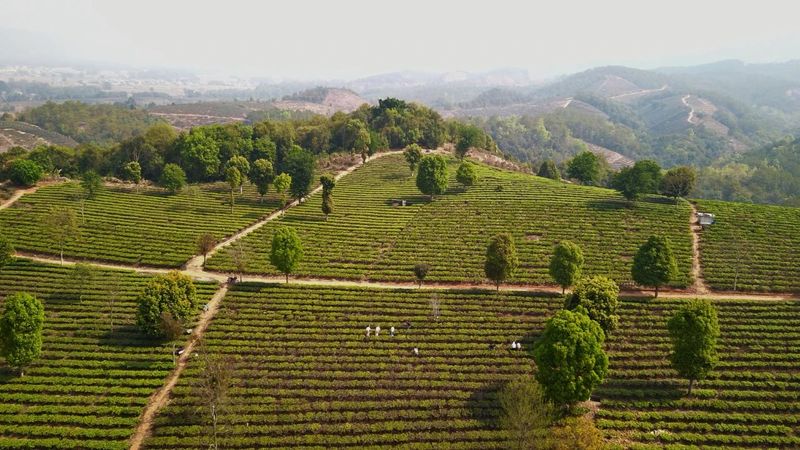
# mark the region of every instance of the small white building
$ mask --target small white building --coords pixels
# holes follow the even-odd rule
[[[710,213],[703,213],[701,212],[697,214],[698,218],[698,222],[701,226],[705,227],[715,223],[715,215]]]

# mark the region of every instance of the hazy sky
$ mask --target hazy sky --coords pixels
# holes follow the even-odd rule
[[[2,27],[31,32],[18,34],[27,42],[4,42],[0,45],[24,47],[37,34],[43,34],[48,48],[66,58],[129,64],[218,71],[233,74],[307,78],[352,77],[399,70],[476,71],[510,67],[527,68],[533,77],[544,77],[609,64],[623,64],[641,68],[700,63],[733,58],[759,63],[800,58],[800,1],[743,0],[711,1],[704,0],[634,1],[599,0],[501,1],[382,0],[268,1],[219,0],[175,1],[171,0],[89,1],[0,0]]]

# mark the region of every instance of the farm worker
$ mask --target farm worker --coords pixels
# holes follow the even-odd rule
[[[412,351],[414,355],[418,356],[419,355],[419,351],[418,348],[414,347]]]
[[[395,333],[395,328],[393,325],[390,329],[390,336],[394,337]]]
[[[511,345],[512,350],[513,349],[516,349],[517,348],[517,344],[516,341],[513,341]]]
[[[366,328],[366,336],[369,337],[371,333],[371,327],[368,325]]]
[[[380,332],[381,329],[379,325],[377,327],[376,325],[375,331],[375,335],[378,336],[379,336]]]

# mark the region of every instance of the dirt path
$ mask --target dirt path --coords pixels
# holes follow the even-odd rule
[[[664,90],[669,86],[665,84],[661,87],[656,89],[644,89],[626,93],[620,94],[610,97],[612,99],[618,99],[636,95],[643,95]]]
[[[694,280],[692,290],[697,294],[708,294],[709,290],[702,275],[700,256],[700,238],[699,234],[702,229],[698,219],[696,206],[692,203],[690,203],[691,207],[690,224],[690,228],[692,235],[692,276]]]
[[[191,336],[177,362],[176,366],[168,376],[163,386],[151,396],[141,415],[137,428],[131,438],[130,450],[136,450],[140,449],[144,441],[149,435],[152,429],[154,419],[157,414],[168,402],[170,393],[177,383],[191,356],[197,343],[203,336],[211,320],[217,312],[220,303],[227,293],[227,285],[222,285],[209,302],[207,310],[202,313]]]
[[[0,210],[8,208],[11,206],[23,196],[29,194],[36,192],[40,188],[44,186],[44,184],[41,185],[38,185],[28,188],[15,191],[13,195],[3,202],[0,206]]]
[[[687,99],[691,97],[692,96],[688,94],[684,96],[683,96],[681,100],[684,105],[690,109],[687,119],[687,122],[693,125],[695,125],[694,119],[695,111],[693,107],[688,103]]]
[[[272,213],[253,224],[218,243],[208,254],[206,257],[210,257],[222,249],[252,233],[265,225],[271,221],[281,217],[287,210],[300,204],[297,200],[294,200],[283,209]],[[183,267],[187,272],[196,273],[203,273],[204,255],[195,255],[186,262]],[[351,173],[363,165],[363,162],[358,162],[357,164],[348,168],[335,175],[337,181],[343,177]],[[374,154],[367,162],[389,155],[400,154],[403,151],[390,151]],[[322,190],[322,186],[318,186],[307,195],[307,198]]]

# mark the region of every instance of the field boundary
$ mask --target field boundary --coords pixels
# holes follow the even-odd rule
[[[690,229],[692,236],[692,272],[691,270],[693,281],[692,290],[698,294],[707,294],[709,291],[702,274],[700,247],[700,232],[703,228],[699,223],[697,208],[695,204],[690,202],[691,209],[690,222]]]

